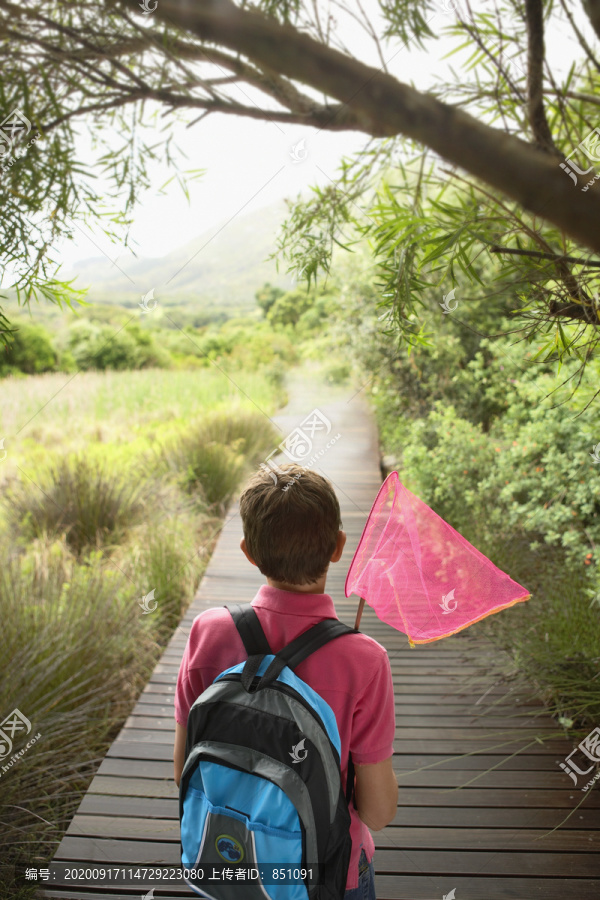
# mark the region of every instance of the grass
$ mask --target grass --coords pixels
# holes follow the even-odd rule
[[[188,428],[164,449],[164,463],[169,470],[179,473],[179,480],[188,492],[199,491],[207,505],[222,509],[228,504],[248,467],[255,465],[273,449],[278,439],[278,433],[263,414],[257,411],[241,409],[230,411],[219,410],[211,413]]]
[[[561,726],[577,735],[586,733],[600,721],[600,609],[589,600],[589,572],[567,564],[559,549],[542,544],[537,551],[529,550],[528,541],[515,536],[512,540],[495,549],[491,547],[483,549],[497,565],[530,590],[533,596],[530,600],[486,621],[484,631],[506,651],[518,670],[536,689],[538,695]]]
[[[26,478],[9,490],[5,498],[8,520],[15,530],[20,529],[26,541],[47,534],[57,536],[64,534],[66,542],[78,555],[88,546],[100,546],[110,541],[114,543],[122,539],[127,528],[141,517],[148,496],[148,488],[144,483],[134,482],[124,474],[116,473],[100,462],[89,460],[82,456],[64,456],[48,467],[39,479]]]
[[[3,678],[0,684],[0,708],[7,714],[16,707],[32,722],[32,734],[41,733],[41,739],[2,776],[2,797],[0,813],[3,825],[0,841],[2,864],[0,884],[14,887],[14,868],[17,863],[41,864],[53,851],[107,745],[151,671],[159,649],[131,601],[125,578],[114,570],[106,569],[99,558],[81,565],[71,557],[65,544],[37,545],[37,554],[27,558],[3,555],[0,578],[0,611],[6,643]]]
[[[4,491],[0,519],[0,614],[6,646],[0,678],[0,708],[3,718],[17,707],[30,720],[39,740],[0,777],[0,895],[26,900],[35,894],[35,885],[25,886],[15,876],[17,866],[40,865],[51,859],[97,767],[118,732],[194,594],[221,527],[224,508],[246,471],[274,448],[276,434],[267,416],[283,402],[280,383],[265,372],[230,373],[233,380],[216,371],[84,373],[69,382],[63,374],[4,380],[1,431],[9,455],[0,465]],[[147,614],[140,606],[141,598],[152,592],[155,603]],[[241,405],[237,380],[254,402]]]
[[[134,458],[140,466],[146,465],[144,454],[152,452],[158,444],[171,438],[192,421],[212,410],[240,406],[241,384],[247,407],[269,411],[285,404],[285,394],[267,371],[234,370],[226,374],[215,368],[188,371],[147,369],[135,371],[82,372],[74,376],[59,373],[2,379],[2,406],[0,410],[0,439],[4,439],[7,456],[0,464],[0,480],[17,476],[18,466],[27,471],[44,466],[49,454],[65,451],[92,455],[124,467]]]

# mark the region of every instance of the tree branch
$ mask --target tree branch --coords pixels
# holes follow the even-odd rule
[[[528,111],[529,121],[536,144],[541,149],[556,155],[557,150],[553,140],[544,109],[543,96],[543,70],[545,54],[544,47],[543,0],[525,0],[525,12],[528,41],[528,68],[527,79]]]
[[[600,39],[600,0],[583,0],[583,7],[598,38]]]
[[[160,0],[155,16],[197,35],[204,41],[211,41],[248,57],[254,65],[265,67],[320,91],[342,103],[347,117],[345,126],[379,137],[402,134],[432,149],[441,156],[515,200],[526,210],[551,222],[584,246],[600,253],[600,194],[591,192],[582,197],[554,159],[523,141],[489,126],[461,110],[422,93],[386,74],[317,41],[293,28],[258,12],[239,8],[229,0],[203,0],[192,5],[182,0]],[[133,9],[137,0],[118,0]],[[333,115],[330,122],[321,126],[330,129],[336,128]]]
[[[504,248],[497,245],[490,247],[490,252],[502,254],[517,255],[560,262],[560,261],[583,265],[587,267],[595,267],[600,268],[600,261],[594,260],[587,260],[582,258],[566,255],[560,255],[535,251],[524,250],[516,248]]]
[[[595,66],[596,70],[600,72],[600,63],[594,54],[591,48],[576,23],[573,15],[568,7],[566,0],[560,0],[564,12],[567,17],[572,28],[581,46],[584,50],[591,63]]]

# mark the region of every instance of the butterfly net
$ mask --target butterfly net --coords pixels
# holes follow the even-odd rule
[[[455,633],[491,614],[530,598],[527,590],[498,568],[421,500],[401,484],[397,472],[392,472],[384,482],[374,503],[346,578],[345,595],[356,594],[365,599],[382,621],[407,634],[412,644],[431,642]]]

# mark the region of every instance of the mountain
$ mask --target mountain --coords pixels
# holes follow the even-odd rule
[[[75,287],[89,286],[88,300],[113,302],[124,306],[137,305],[141,295],[153,288],[162,305],[193,305],[197,307],[251,308],[255,305],[254,293],[267,281],[284,289],[292,288],[291,276],[285,274],[286,265],[281,263],[278,275],[274,261],[266,259],[276,249],[275,236],[286,215],[287,208],[283,201],[223,222],[198,236],[188,243],[160,258],[145,258],[122,254],[113,265],[103,256],[84,259],[62,277],[76,278]]]

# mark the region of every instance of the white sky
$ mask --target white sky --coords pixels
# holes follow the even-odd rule
[[[207,170],[201,181],[191,184],[189,205],[178,185],[172,182],[161,197],[156,189],[150,189],[136,210],[130,235],[139,257],[159,257],[188,242],[206,230],[235,216],[253,211],[286,197],[293,198],[314,184],[324,185],[336,178],[336,169],[342,156],[351,154],[366,144],[368,136],[355,132],[319,132],[312,128],[254,120],[222,114],[212,114],[190,129],[175,123],[175,143],[185,152],[184,168]],[[458,67],[458,57],[446,62],[441,59],[454,44],[448,38],[429,43],[427,51],[404,47],[399,40],[388,44],[384,52],[391,74],[422,89],[430,87],[435,77],[441,77],[450,63]],[[112,260],[123,258],[122,248],[110,244],[98,228],[89,237],[75,229],[75,239],[55,249],[55,255],[63,264],[62,276],[77,272],[77,261],[104,253]],[[336,16],[338,23],[336,32],[362,61],[380,66],[373,42],[346,16]],[[551,35],[546,39],[549,53],[558,52],[566,64],[570,55],[563,36]],[[162,185],[172,173],[164,162],[151,166],[152,185]],[[452,20],[453,14],[445,12],[441,1],[431,24],[432,29],[441,29]],[[373,18],[378,5],[374,0],[365,0],[363,5]],[[306,141],[299,149],[295,162],[290,151],[303,137]],[[249,96],[260,97],[244,87],[247,96],[239,98],[247,104]],[[472,8],[482,10],[486,0],[476,0]],[[189,111],[189,121],[196,117],[197,111]]]

